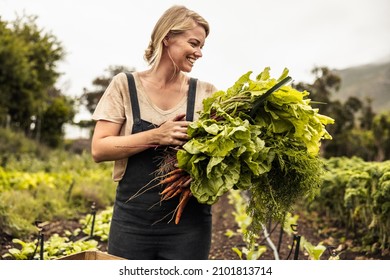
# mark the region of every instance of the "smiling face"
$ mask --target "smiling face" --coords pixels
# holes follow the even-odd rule
[[[196,60],[202,57],[202,48],[204,45],[206,37],[206,32],[204,28],[198,25],[195,26],[195,27],[184,32],[179,34],[174,34],[170,36],[166,39],[164,39],[165,53],[167,58],[181,71],[186,72],[190,72]]]

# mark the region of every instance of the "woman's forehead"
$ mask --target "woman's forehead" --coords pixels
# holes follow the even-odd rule
[[[180,35],[182,35],[189,39],[195,39],[202,43],[204,43],[206,38],[206,33],[205,29],[201,26],[200,25],[196,25],[194,28],[187,30]]]

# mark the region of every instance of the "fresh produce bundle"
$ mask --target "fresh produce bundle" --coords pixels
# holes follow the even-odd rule
[[[291,79],[286,68],[278,79],[271,78],[269,68],[265,68],[254,80],[250,78],[252,71],[241,76],[234,85],[225,91],[218,91],[203,101],[203,107],[198,120],[190,124],[188,128],[189,141],[180,148],[170,150],[160,167],[165,172],[161,177],[165,182],[170,181],[165,187],[161,199],[165,200],[180,195],[181,199],[176,211],[176,223],[178,223],[185,205],[190,197],[194,196],[199,202],[212,205],[217,202],[218,198],[233,188],[247,191],[249,199],[247,209],[252,219],[253,230],[258,230],[267,219],[281,220],[291,208],[296,200],[308,195],[313,195],[321,183],[322,165],[319,155],[321,139],[332,139],[324,126],[334,123],[332,118],[319,114],[318,109],[311,108],[311,100],[307,98],[310,93],[299,91],[287,84]]]

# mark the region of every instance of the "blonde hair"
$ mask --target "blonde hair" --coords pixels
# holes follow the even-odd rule
[[[175,5],[170,8],[164,12],[164,13],[157,22],[153,30],[151,35],[151,39],[147,49],[145,51],[144,58],[152,67],[157,66],[161,58],[163,49],[163,41],[166,36],[170,34],[179,34],[191,29],[196,25],[202,26],[205,30],[207,38],[210,31],[209,25],[207,21],[197,13],[183,6]]]

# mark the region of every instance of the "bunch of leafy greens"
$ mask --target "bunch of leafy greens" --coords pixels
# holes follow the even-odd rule
[[[246,190],[249,194],[248,211],[253,219],[252,226],[256,231],[268,219],[281,220],[296,200],[304,196],[313,195],[321,183],[321,176],[323,169],[319,154],[320,140],[332,138],[324,127],[328,124],[332,124],[334,120],[318,113],[317,109],[312,108],[306,91],[301,92],[288,85],[280,87],[264,101],[254,116],[250,114],[256,102],[271,88],[280,81],[288,76],[288,69],[285,69],[279,79],[271,78],[268,66],[254,80],[250,79],[251,71],[240,77],[236,83],[226,91],[218,91],[203,101],[203,109],[200,113],[199,119],[191,124],[188,129],[190,139],[177,154],[178,166],[188,172],[192,178],[191,191],[200,203],[214,204],[218,198],[232,188]]]

